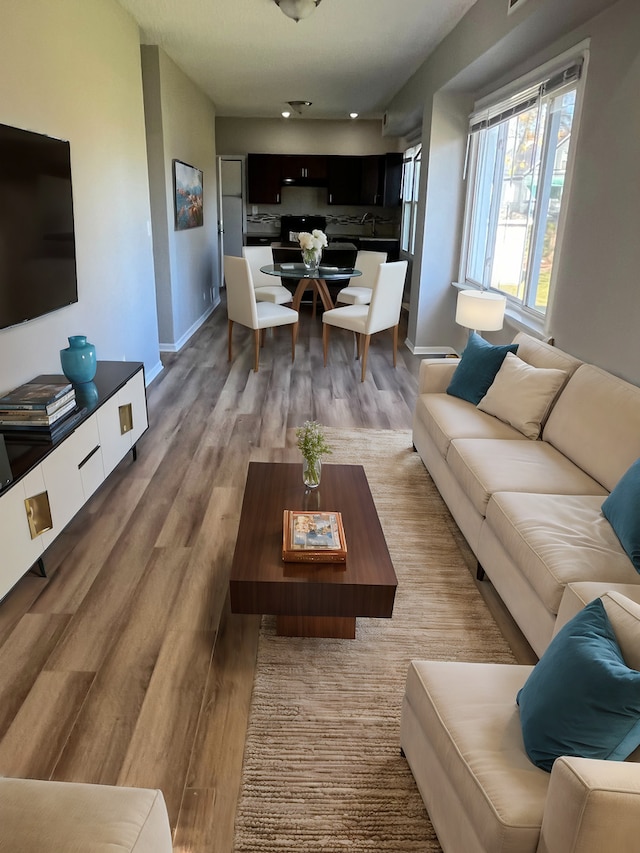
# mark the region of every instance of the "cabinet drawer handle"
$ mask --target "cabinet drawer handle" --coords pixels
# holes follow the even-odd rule
[[[133,429],[133,418],[132,405],[130,402],[119,407],[119,417],[121,436]]]
[[[82,468],[100,449],[100,445],[96,445],[89,453],[78,465],[78,470],[82,469]]]
[[[50,506],[47,491],[31,496],[24,501],[29,527],[31,539],[34,539],[47,531],[52,529],[53,525]]]

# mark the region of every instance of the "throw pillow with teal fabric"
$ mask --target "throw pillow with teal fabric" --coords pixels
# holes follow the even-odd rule
[[[602,512],[611,525],[625,551],[632,561],[637,571],[640,572],[640,499],[640,459],[631,465],[602,504]]]
[[[563,755],[624,761],[640,743],[640,673],[626,666],[602,601],[596,598],[563,627],[554,638],[517,695],[524,743],[528,756],[535,765],[549,772],[556,758]]]
[[[507,353],[516,353],[518,348],[517,344],[497,346],[491,345],[476,333],[472,332],[446,392],[451,395],[461,398],[476,405],[480,402],[493,382]]]

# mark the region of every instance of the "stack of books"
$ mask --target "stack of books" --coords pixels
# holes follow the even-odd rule
[[[78,410],[74,386],[63,376],[40,376],[0,397],[0,432],[7,437],[15,436],[32,440],[42,439],[53,441],[71,429],[81,418],[84,410]]]
[[[347,549],[341,512],[313,512],[284,510],[283,519],[283,539],[282,558],[284,562],[346,563]]]

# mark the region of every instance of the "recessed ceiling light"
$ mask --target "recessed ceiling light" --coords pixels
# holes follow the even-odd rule
[[[350,116],[352,119],[356,119],[358,117],[358,113],[356,112],[352,112],[351,111]]]
[[[284,111],[280,114],[285,118],[289,118],[291,114],[290,111]]]

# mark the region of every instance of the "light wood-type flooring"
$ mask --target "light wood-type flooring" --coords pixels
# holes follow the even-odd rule
[[[183,853],[230,853],[256,653],[259,617],[242,617],[229,614],[227,585],[248,461],[254,448],[284,448],[286,430],[310,418],[335,427],[410,428],[420,360],[401,345],[396,370],[392,368],[390,331],[372,339],[366,383],[361,383],[350,334],[334,330],[327,369],[322,364],[321,320],[303,304],[295,363],[291,365],[288,329],[267,335],[258,374],[253,373],[251,332],[234,327],[234,361],[227,364],[227,322],[224,301],[179,354],[162,357],[166,368],[148,389],[150,428],[140,441],[136,463],[130,453],[46,553],[47,579],[28,573],[0,604],[0,775],[162,788],[175,834],[174,849]],[[520,659],[527,661],[531,654],[487,584],[480,587]]]

